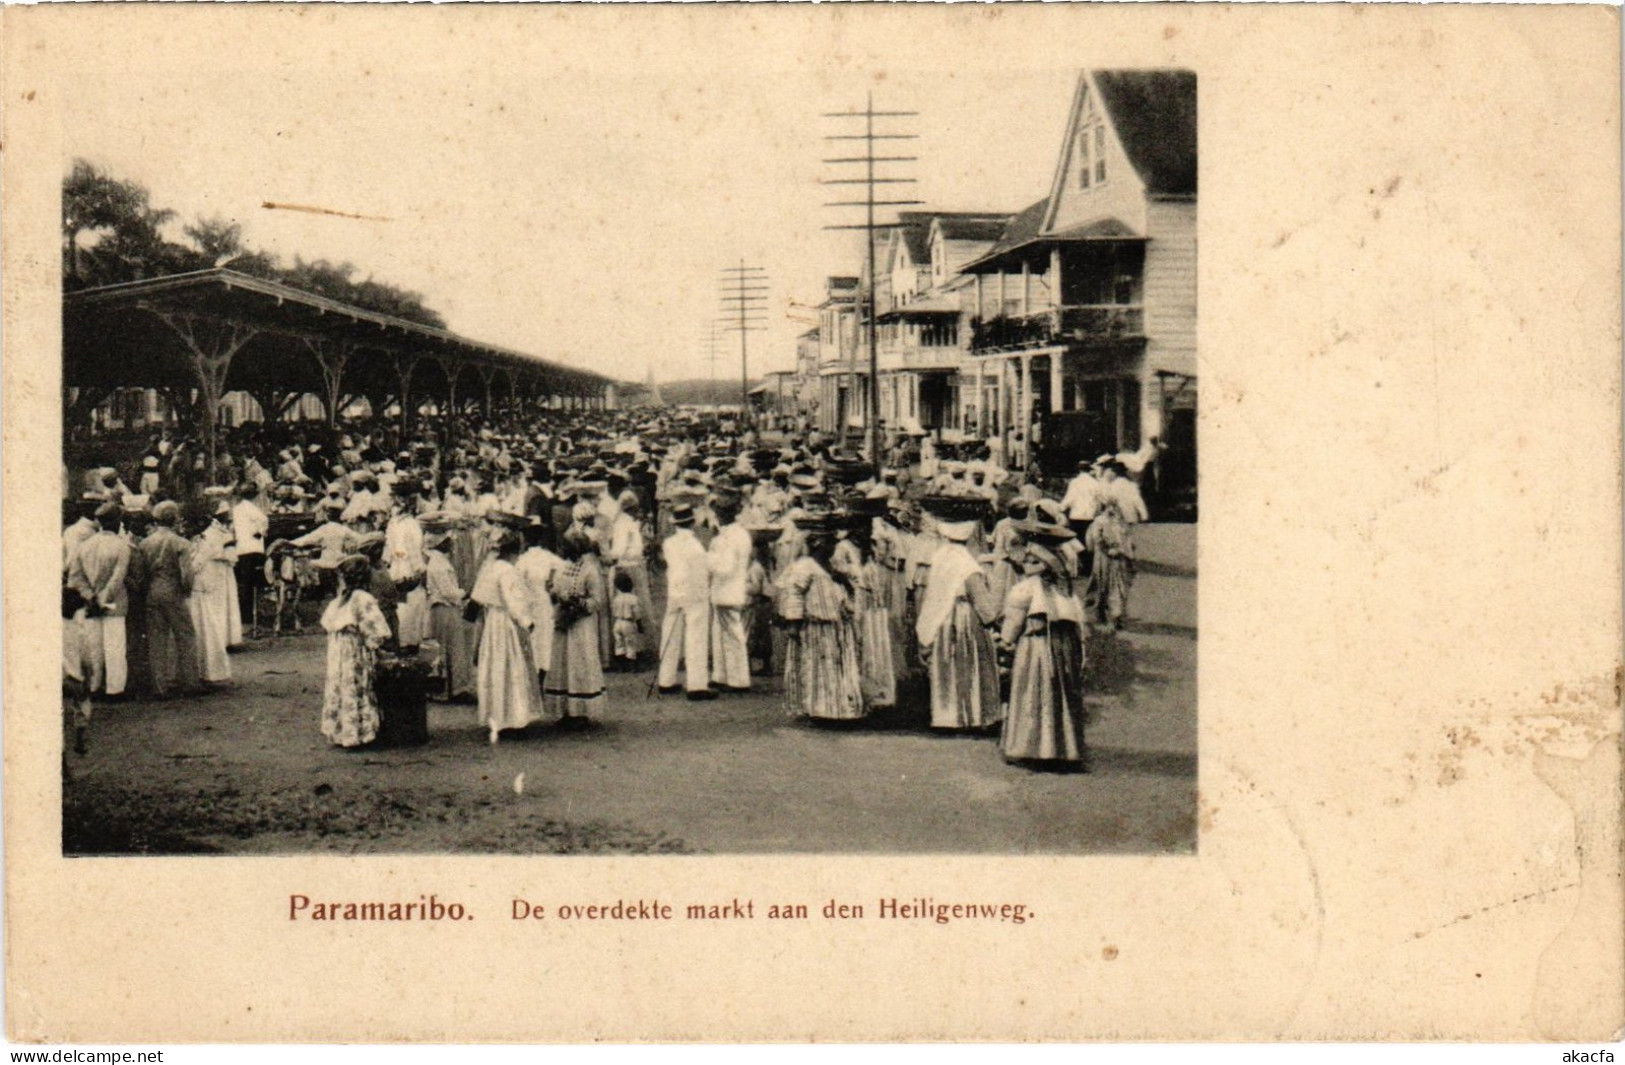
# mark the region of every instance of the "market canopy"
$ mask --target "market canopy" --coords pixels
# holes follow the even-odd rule
[[[270,419],[308,392],[322,397],[330,421],[352,400],[365,396],[377,411],[398,401],[404,420],[425,399],[455,409],[473,399],[491,406],[495,387],[509,400],[567,401],[574,405],[603,405],[613,382],[610,378],[456,335],[448,331],[350,305],[292,287],[225,269],[213,269],[66,292],[63,307],[63,385],[81,392],[75,406],[93,405],[116,388],[156,388],[190,406],[194,388],[203,411],[216,411],[224,394],[241,389],[254,397]],[[212,435],[213,418],[203,419],[206,434]]]

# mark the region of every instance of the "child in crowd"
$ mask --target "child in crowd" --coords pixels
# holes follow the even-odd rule
[[[641,649],[641,634],[644,621],[632,577],[629,572],[619,571],[614,576],[614,591],[611,602],[613,629],[614,657],[624,664],[624,668],[633,669]]]

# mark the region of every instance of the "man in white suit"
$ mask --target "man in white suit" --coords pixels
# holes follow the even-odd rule
[[[752,552],[752,540],[749,533],[737,520],[740,509],[739,496],[719,497],[712,507],[722,527],[709,546],[712,662],[711,675],[714,684],[726,691],[749,691],[750,673],[743,614],[747,601],[747,574]]]
[[[123,695],[127,681],[126,622],[129,601],[126,581],[132,550],[128,541],[120,535],[121,508],[117,502],[107,502],[96,512],[98,530],[83,541],[69,564],[68,585],[80,594],[87,605],[75,617],[91,668],[91,675],[87,679],[90,690],[114,697]]]
[[[688,697],[695,700],[716,698],[709,685],[710,571],[706,549],[694,535],[695,513],[692,506],[681,502],[672,508],[673,534],[663,542],[663,555],[667,569],[667,603],[662,627],[657,682],[662,692],[676,692],[678,667],[682,665]]]

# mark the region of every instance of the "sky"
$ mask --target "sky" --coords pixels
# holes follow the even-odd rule
[[[325,54],[283,47],[238,55],[228,67],[202,56],[158,70],[121,68],[116,60],[64,80],[63,168],[81,157],[150,189],[155,206],[241,222],[247,243],[280,255],[351,262],[377,279],[419,292],[457,333],[631,381],[710,376],[709,331],[718,313],[720,271],[741,261],[767,269],[767,331],[750,335],[750,375],[793,366],[795,337],[810,326],[803,306],[820,302],[826,275],[857,273],[863,253],[861,234],[824,232],[823,225],[860,221],[862,212],[821,207],[853,191],[817,183],[847,170],[820,162],[852,147],[822,137],[853,129],[820,113],[859,107],[872,90],[877,109],[919,111],[893,127],[920,135],[896,153],[920,157],[888,172],[918,178],[918,184],[889,186],[938,209],[1017,211],[1046,194],[1078,68],[1009,72],[799,63],[777,70],[696,62],[563,64],[520,53],[496,59],[482,47],[445,48],[354,38]],[[722,334],[715,372],[725,380],[740,373],[737,336]],[[314,206],[366,218],[265,209],[264,202]]]

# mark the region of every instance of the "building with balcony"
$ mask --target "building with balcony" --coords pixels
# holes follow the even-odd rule
[[[969,385],[983,414],[981,433],[1002,439],[1006,454],[1022,463],[1034,420],[1066,426],[1081,451],[1132,451],[1154,434],[1188,460],[1194,477],[1195,423],[1197,147],[1195,74],[1178,70],[1092,70],[1081,73],[1048,195],[1013,218],[987,252],[962,265],[958,292],[971,364]]]
[[[862,337],[859,325],[860,279],[854,276],[833,276],[828,278],[825,299],[817,308],[819,317],[817,371],[818,386],[816,424],[822,431],[838,433],[861,425],[867,391],[867,356],[862,350]]]
[[[952,289],[962,266],[991,250],[1011,217],[1008,213],[974,212],[902,212],[877,255],[877,357],[881,417],[887,426],[955,434],[964,430],[961,376],[968,352],[967,335],[963,328],[960,298]]]

